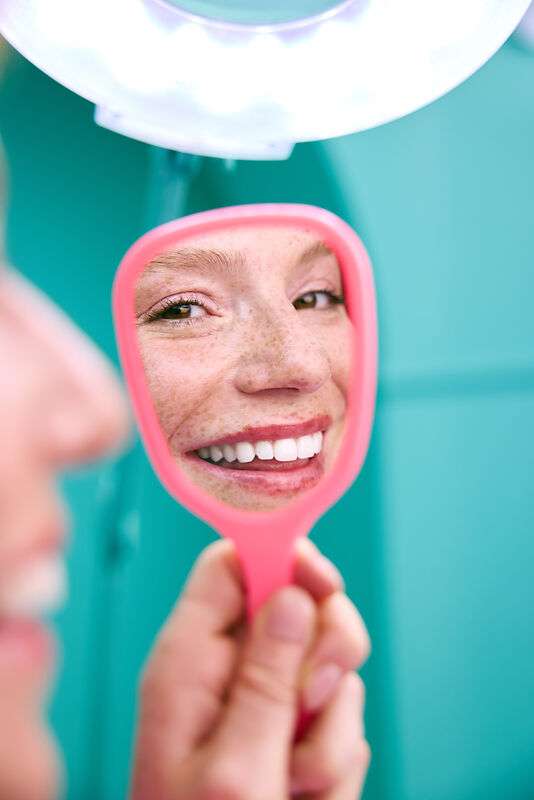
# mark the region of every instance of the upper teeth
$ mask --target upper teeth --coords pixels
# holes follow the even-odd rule
[[[39,616],[55,612],[64,601],[66,594],[66,573],[63,561],[56,555],[47,555],[35,559],[26,566],[22,567],[7,581],[3,581],[0,591],[0,615],[15,616]]]
[[[275,460],[281,462],[286,462],[310,458],[321,452],[323,440],[322,432],[316,433],[295,438],[288,438],[271,441],[260,441],[252,443],[247,441],[239,442],[235,445],[225,444],[219,446],[215,445],[200,448],[197,452],[202,458],[211,460],[216,463],[224,459],[230,463],[236,460],[240,463],[248,463],[257,458],[261,460]]]

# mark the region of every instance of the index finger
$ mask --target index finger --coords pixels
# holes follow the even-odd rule
[[[177,623],[185,617],[194,617],[199,626],[198,632],[204,634],[221,635],[241,620],[245,610],[245,596],[241,572],[233,544],[228,541],[217,541],[206,548],[200,556],[188,578],[181,596],[169,621],[174,617]]]

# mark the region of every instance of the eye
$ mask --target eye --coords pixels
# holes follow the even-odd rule
[[[207,312],[200,304],[189,301],[184,302],[175,302],[165,308],[155,312],[157,316],[152,318],[170,320],[184,320],[203,316]]]
[[[321,310],[329,308],[335,305],[343,304],[344,301],[342,297],[334,294],[334,293],[322,290],[324,291],[310,291],[300,296],[292,303],[296,310],[313,309]]]
[[[198,300],[191,298],[168,298],[160,303],[146,314],[145,322],[155,322],[163,320],[173,322],[189,322],[206,316],[208,312],[204,305]]]

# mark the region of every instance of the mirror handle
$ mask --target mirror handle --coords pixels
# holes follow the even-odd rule
[[[269,540],[268,547],[258,548],[258,538],[252,548],[244,547],[242,542],[234,542],[244,576],[247,595],[247,618],[250,623],[259,609],[276,590],[293,583],[293,577],[295,553],[294,541],[286,541],[277,544],[274,537]],[[294,735],[295,742],[301,740],[316,715],[301,708],[299,712]]]

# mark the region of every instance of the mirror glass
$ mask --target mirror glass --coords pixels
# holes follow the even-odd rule
[[[136,337],[149,393],[175,467],[214,499],[243,510],[264,511],[278,509],[316,486],[332,467],[342,442],[351,369],[353,332],[344,302],[342,273],[336,256],[314,232],[291,224],[234,225],[185,238],[153,256],[140,272],[135,283],[135,313]]]

